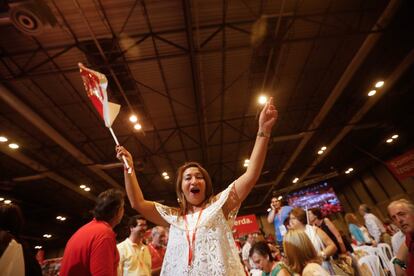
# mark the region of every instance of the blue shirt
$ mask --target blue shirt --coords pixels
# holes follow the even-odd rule
[[[362,232],[358,226],[354,224],[349,224],[349,230],[351,234],[359,243],[364,244],[365,242],[364,236]]]
[[[281,242],[283,239],[282,233],[280,231],[280,226],[283,225],[284,222],[288,216],[291,211],[292,211],[293,207],[289,206],[283,206],[278,214],[275,214],[274,221],[273,220],[275,230],[276,238],[277,241]]]

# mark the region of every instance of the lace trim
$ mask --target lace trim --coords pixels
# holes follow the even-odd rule
[[[209,204],[204,210],[200,222],[199,227],[206,226],[214,216],[215,213],[221,209],[222,209],[225,214],[227,213],[226,219],[230,227],[232,227],[240,206],[240,200],[236,192],[235,187],[235,181],[224,190],[213,198],[213,199]],[[185,225],[184,220],[182,216],[180,216],[180,212],[179,208],[171,207],[155,202],[155,206],[160,215],[170,224],[175,226],[180,229],[185,230]],[[231,206],[234,206],[235,201],[239,203],[236,206],[230,210],[226,210]]]

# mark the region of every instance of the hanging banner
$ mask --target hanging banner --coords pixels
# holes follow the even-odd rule
[[[252,214],[253,215],[238,216],[235,220],[233,228],[233,232],[235,232],[236,236],[240,236],[245,234],[259,232],[259,225],[257,221],[256,216]]]
[[[413,149],[401,155],[387,162],[386,162],[389,169],[394,175],[394,176],[400,180],[402,180],[409,177],[413,177],[414,175],[414,149]]]

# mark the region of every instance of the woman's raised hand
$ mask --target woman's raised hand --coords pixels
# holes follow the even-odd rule
[[[273,104],[273,97],[271,97],[267,102],[261,112],[259,118],[259,132],[262,131],[265,135],[270,137],[271,132],[272,128],[276,121],[278,116],[278,112]]]
[[[122,156],[124,156],[125,157],[127,161],[129,166],[132,168],[133,168],[133,162],[132,155],[122,146],[117,145],[115,149],[116,149],[116,156],[122,163],[123,161]]]

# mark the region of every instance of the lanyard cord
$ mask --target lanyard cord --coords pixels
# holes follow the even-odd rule
[[[191,266],[193,257],[193,249],[196,237],[196,232],[198,228],[198,224],[199,224],[203,209],[200,210],[197,220],[192,236],[191,241],[190,238],[190,231],[188,226],[187,215],[184,216],[185,227],[186,231],[186,236],[189,247],[188,260],[188,266]]]

